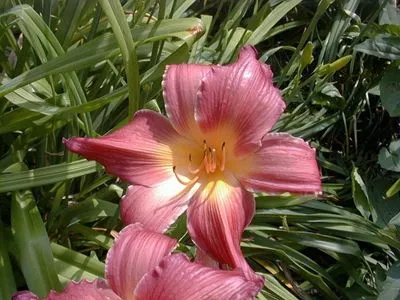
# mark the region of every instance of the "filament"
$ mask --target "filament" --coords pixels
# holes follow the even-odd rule
[[[188,181],[183,180],[180,175],[177,174],[176,170],[176,166],[173,166],[173,171],[177,180],[182,184],[185,185],[189,185],[195,182],[199,179],[199,176],[196,176],[192,179]]]
[[[222,152],[220,166],[220,171],[224,171],[226,162],[226,150],[225,143],[224,141],[221,148]]]
[[[191,174],[196,174],[200,172],[202,167],[203,167],[204,163],[204,155],[203,158],[199,166],[195,169],[193,168],[192,161],[192,157],[190,153],[189,155],[189,162],[188,169]]]

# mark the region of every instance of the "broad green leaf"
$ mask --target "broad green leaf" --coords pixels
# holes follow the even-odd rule
[[[338,109],[342,109],[345,105],[345,101],[339,91],[331,82],[324,84],[319,92],[314,94],[312,98],[312,103],[324,107]]]
[[[400,140],[396,140],[391,142],[388,148],[385,147],[381,148],[380,153],[379,151],[378,161],[382,168],[386,169],[391,171],[400,172]]]
[[[395,37],[383,35],[379,35],[374,38],[368,39],[361,43],[354,46],[354,50],[360,52],[380,58],[394,60],[400,59],[400,37]]]
[[[50,290],[54,289],[59,291],[61,288],[53,261],[53,257],[48,236],[39,212],[32,194],[30,191],[24,191],[22,192],[14,192],[12,201],[11,216],[12,230],[17,249],[16,255],[20,264],[21,269],[28,286],[31,291],[41,297],[46,296]]]
[[[393,4],[396,2],[390,1],[384,1],[386,2],[384,7],[383,8],[379,18],[379,24],[395,24],[399,25],[400,23],[400,13],[399,8],[398,8]]]
[[[369,182],[368,185],[370,191],[370,198],[372,205],[373,205],[377,215],[377,219],[375,223],[380,226],[383,227],[394,225],[400,226],[397,217],[400,212],[400,193],[395,194],[388,198],[385,195],[385,194],[391,186],[393,182],[392,180],[385,178],[378,178]]]
[[[380,94],[382,103],[385,109],[387,110],[391,117],[396,117],[400,116],[400,80],[399,82],[400,75],[400,71],[398,67],[393,67],[386,71],[383,76],[380,82]]]
[[[383,284],[382,290],[378,297],[378,300],[398,300],[400,297],[400,262],[398,262],[391,266],[391,267],[388,272],[387,277]]]

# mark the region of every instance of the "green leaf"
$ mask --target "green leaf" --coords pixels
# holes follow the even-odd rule
[[[128,82],[129,100],[128,114],[130,119],[139,108],[140,94],[140,88],[139,69],[136,51],[136,47],[131,34],[129,26],[126,19],[125,13],[119,0],[100,0],[100,3],[109,20],[116,39],[119,45],[124,62]]]
[[[354,46],[354,50],[360,52],[380,58],[393,60],[400,59],[400,37],[396,37],[383,35],[377,35],[375,38],[368,39],[361,43]]]
[[[88,240],[90,240],[94,242],[102,247],[107,250],[111,248],[113,243],[113,239],[112,238],[92,229],[88,227],[84,226],[80,224],[76,224],[72,226],[71,225],[70,229],[85,236]]]
[[[268,298],[263,298],[264,299],[272,299],[272,297],[280,297],[277,299],[284,300],[297,300],[297,298],[292,294],[284,287],[280,284],[278,280],[277,280],[271,275],[267,274],[266,273],[264,277],[265,279],[264,286],[267,291],[266,293]]]
[[[0,96],[3,96],[18,88],[45,77],[55,74],[76,71],[96,64],[109,58],[117,56],[120,52],[117,42],[113,34],[104,34],[81,46],[71,49],[63,55],[53,58],[45,63],[25,72],[22,74],[10,80],[5,84],[0,87]],[[190,47],[200,33],[193,31],[193,27],[202,31],[203,26],[201,20],[194,18],[185,18],[187,19],[165,20],[160,21],[155,24],[142,24],[133,28],[131,32],[134,39],[143,43],[154,41],[167,39],[171,37],[176,37],[185,41]],[[143,55],[149,54],[145,48]],[[138,52],[142,47],[138,46]]]
[[[11,210],[11,216],[12,230],[17,249],[16,255],[28,286],[31,291],[41,297],[46,296],[51,289],[60,291],[61,287],[53,261],[53,257],[48,236],[44,225],[34,199],[32,193],[28,191],[23,192],[15,192],[13,195]]]
[[[24,108],[33,112],[38,112],[44,115],[52,115],[60,111],[61,108],[53,105],[48,104],[47,102],[30,91],[32,87],[26,86],[4,96],[6,99],[15,105]]]
[[[23,108],[18,108],[14,110],[4,114],[0,115],[0,135],[5,133],[10,132],[17,130],[23,130],[31,126],[33,121],[37,120],[43,116],[38,112],[31,111],[27,109]]]
[[[98,171],[95,161],[78,160],[70,163],[64,163],[27,171],[17,172],[18,173],[0,175],[0,193],[25,189],[33,187],[40,186],[78,177]]]
[[[249,38],[247,42],[250,44],[255,45],[263,41],[268,34],[271,29],[291,10],[303,1],[301,0],[289,0],[287,1],[283,1],[272,10],[252,34]]]
[[[96,259],[89,257],[85,255],[75,251],[62,246],[55,243],[51,243],[51,249],[55,259],[55,263],[57,270],[60,275],[69,279],[77,281],[81,280],[85,278],[91,280],[99,277],[104,279],[104,272],[105,264]]]
[[[382,290],[378,297],[378,300],[396,300],[400,299],[400,262],[398,262],[393,265],[390,268],[388,272],[387,277],[383,284]]]
[[[267,196],[257,196],[256,199],[256,206],[258,209],[265,208],[263,209],[270,208],[287,207],[302,204],[309,201],[315,200],[316,196],[312,195],[302,196],[287,195],[273,196],[269,195]]]
[[[384,147],[380,150],[378,158],[378,162],[381,166],[383,168],[391,171],[400,172],[400,140],[395,140],[397,141],[392,141],[389,146],[389,148]]]
[[[93,199],[87,199],[72,206],[64,210],[60,218],[60,224],[67,227],[81,222],[87,222],[94,221],[100,218],[118,216],[119,208],[117,204],[107,201],[91,198]]]
[[[361,256],[361,252],[359,247],[357,243],[345,239],[339,238],[333,236],[303,231],[295,230],[277,229],[273,227],[263,226],[251,226],[246,229],[250,231],[258,230],[267,233],[272,236],[282,238],[281,243],[285,243],[287,241],[292,241],[299,245],[307,247],[317,248],[324,251],[329,251],[344,254],[356,256]]]
[[[338,109],[343,109],[345,105],[345,101],[339,91],[333,84],[329,82],[323,85],[321,90],[313,96],[312,104],[316,104],[325,107],[333,108]]]
[[[389,198],[385,197],[385,193],[390,187],[392,183],[392,180],[382,177],[384,178],[378,178],[372,181],[368,184],[370,191],[370,198],[372,205],[373,205],[377,215],[377,219],[375,222],[378,226],[385,227],[391,225],[395,225],[400,226],[399,221],[397,218],[400,213],[400,194],[395,194]]]
[[[400,190],[400,179],[399,179],[387,190],[386,195],[386,197],[392,197],[397,194]]]
[[[345,0],[340,3],[341,9],[337,10],[332,27],[330,28],[329,33],[326,38],[323,44],[323,48],[320,54],[319,62],[330,62],[334,60],[338,55],[338,51],[343,35],[346,30],[350,25],[351,19],[350,15],[355,13],[360,3],[360,0]],[[336,1],[321,1],[320,5],[324,2],[328,2],[332,3]]]
[[[0,279],[1,277],[0,284],[0,299],[11,299],[11,297],[16,290],[16,285],[14,279],[13,270],[9,256],[7,246],[7,242],[8,242],[4,233],[4,227],[0,219]]]
[[[371,206],[369,198],[367,189],[365,184],[358,172],[358,168],[353,168],[352,175],[351,174],[352,184],[352,194],[354,203],[357,209],[361,214],[364,218],[369,219],[369,218],[371,214]]]
[[[383,105],[390,115],[392,117],[396,117],[400,116],[400,80],[399,82],[400,75],[400,71],[398,67],[393,67],[386,71],[383,76],[380,82],[380,94]]]

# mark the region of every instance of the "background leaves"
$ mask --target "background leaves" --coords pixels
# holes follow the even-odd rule
[[[144,107],[164,113],[161,89],[162,75],[167,64],[180,63],[228,63],[234,61],[240,48],[247,43],[254,44],[260,53],[260,59],[271,65],[276,83],[289,106],[273,130],[285,131],[308,140],[317,150],[323,181],[323,196],[270,195],[256,194],[257,212],[254,220],[245,233],[242,246],[252,267],[265,276],[266,284],[258,299],[394,299],[398,296],[397,281],[399,252],[400,188],[397,163],[399,130],[398,109],[399,9],[390,1],[327,0],[313,1],[283,0],[209,1],[178,0],[140,1],[22,1],[4,0],[0,4],[0,259],[0,299],[9,299],[14,291],[29,288],[43,296],[50,288],[58,289],[70,280],[92,279],[103,274],[105,254],[112,244],[114,231],[120,231],[119,201],[126,187],[124,183],[104,173],[102,167],[66,152],[61,140],[73,136],[98,136],[112,131],[126,123],[134,111]],[[193,254],[193,246],[186,231],[185,219],[181,218],[168,233],[180,241],[180,250]]]

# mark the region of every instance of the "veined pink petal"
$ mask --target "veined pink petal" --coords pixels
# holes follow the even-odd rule
[[[165,235],[147,230],[140,224],[131,224],[126,227],[120,232],[118,237],[115,241],[113,246],[108,252],[106,260],[106,272],[105,276],[109,285],[122,299],[127,300],[134,299],[134,290],[144,275],[158,265],[162,259],[170,253],[176,245],[176,241]]]
[[[29,291],[21,291],[14,293],[12,297],[12,300],[39,300],[40,298],[36,295]]]
[[[169,65],[164,73],[163,88],[166,112],[172,124],[176,130],[182,134],[187,134],[190,129],[197,126],[194,119],[194,104],[196,100],[198,90],[202,78],[211,70],[211,66],[207,65],[187,64],[182,64],[178,65]]]
[[[262,147],[249,159],[252,159],[252,165],[250,173],[243,175],[240,180],[247,189],[252,191],[275,192],[312,193],[317,193],[321,192],[321,185],[320,172],[317,163],[315,149],[312,148],[303,140],[284,133],[272,133],[265,136],[262,142]]]
[[[278,90],[272,84],[272,73],[269,67],[256,59],[256,52],[253,48],[248,46],[241,50],[238,61],[232,65],[222,66],[214,66],[211,71],[204,78],[200,86],[197,100],[195,104],[195,117],[203,133],[218,132],[224,132],[227,128],[236,133],[237,137],[235,148],[236,155],[241,156],[248,153],[253,152],[261,146],[260,142],[262,138],[274,125],[285,108],[285,104],[282,99]]]
[[[242,300],[253,299],[257,294],[261,288],[255,283],[244,278],[241,272],[235,271],[228,271],[218,270],[189,262],[186,256],[182,254],[175,254],[165,258],[153,271],[145,275],[135,291],[136,300],[179,300],[183,299],[188,300],[225,299],[229,300],[234,299]]]
[[[132,224],[138,222],[143,224],[145,228],[159,232],[165,232],[169,227],[187,208],[190,198],[196,190],[197,186],[183,185],[174,178],[168,180],[155,187],[133,186],[129,186],[126,194],[122,199],[120,206],[120,212],[121,218],[124,224]]]
[[[234,186],[222,180],[217,180],[206,183],[206,186],[200,187],[198,191],[194,196],[188,210],[188,229],[194,243],[212,258],[222,264],[226,264],[233,268],[241,268],[245,274],[247,278],[258,281],[262,284],[255,274],[248,265],[242,254],[240,246],[241,237],[245,228],[250,222],[254,214],[255,206],[255,202],[252,194],[241,187],[240,184],[232,179]]]
[[[85,280],[78,282],[70,282],[64,290],[63,292],[59,293],[52,291],[49,294],[45,299],[48,300],[122,300],[119,296],[114,293],[106,284],[103,280],[96,279],[92,283]]]
[[[107,172],[133,184],[139,184],[149,186],[155,185],[174,176],[172,169],[177,160],[185,159],[187,162],[187,156],[182,157],[183,141],[167,119],[160,114],[147,110],[141,110],[136,113],[132,121],[127,125],[110,134],[97,138],[72,138],[64,141],[67,148],[71,151],[79,154],[91,160],[96,160],[106,167]]]
[[[218,269],[220,268],[220,264],[209,256],[206,252],[205,252],[199,248],[198,249],[197,247],[196,252],[195,262],[201,264],[201,265],[210,267]]]

